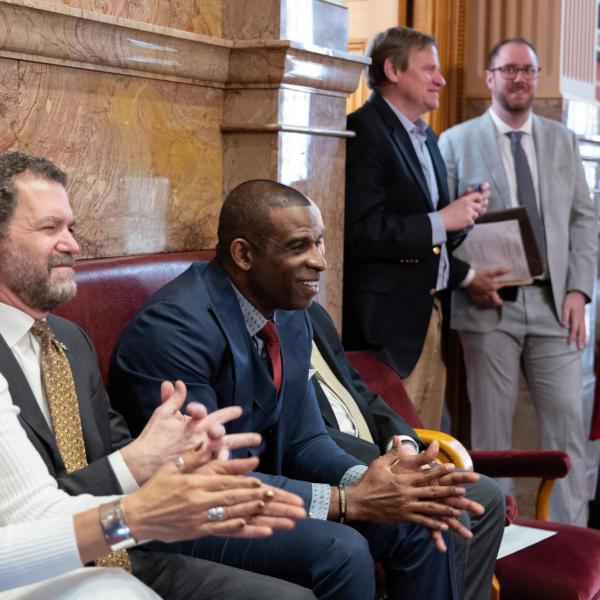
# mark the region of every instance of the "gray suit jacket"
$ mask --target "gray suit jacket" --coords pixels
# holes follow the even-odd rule
[[[540,202],[547,245],[548,267],[556,313],[559,320],[566,291],[579,290],[591,299],[597,248],[597,228],[595,210],[584,175],[575,134],[556,121],[533,115],[533,134],[538,166]],[[500,153],[495,126],[488,112],[480,116],[451,128],[441,135],[439,145],[446,164],[450,197],[455,198],[464,193],[468,185],[476,185],[484,181],[490,182],[491,190],[488,212],[510,208],[509,188]],[[502,308],[480,309],[471,304],[463,289],[453,293],[452,316],[452,327],[461,330],[483,332],[492,330],[499,321]]]

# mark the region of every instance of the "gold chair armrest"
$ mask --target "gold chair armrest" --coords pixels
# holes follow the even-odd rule
[[[438,460],[443,463],[448,462],[452,462],[456,467],[468,470],[473,470],[473,463],[469,454],[464,446],[455,438],[440,431],[424,429],[415,429],[422,442],[428,445],[432,440],[437,440],[440,446],[440,452],[438,456]]]

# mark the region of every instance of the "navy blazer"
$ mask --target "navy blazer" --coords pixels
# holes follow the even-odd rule
[[[229,433],[256,431],[263,435],[263,442],[258,449],[234,451],[236,457],[260,454],[261,479],[300,494],[309,506],[312,497],[311,482],[337,484],[347,469],[360,462],[340,449],[326,432],[312,388],[308,383],[312,329],[306,311],[276,311],[275,316],[281,343],[283,374],[282,386],[278,396],[265,363],[259,356],[246,329],[241,310],[229,280],[216,259],[208,263],[195,262],[187,271],[155,293],[126,326],[111,360],[109,375],[109,389],[111,400],[123,413],[132,431],[139,431],[160,403],[160,384],[163,379],[184,381],[188,389],[187,400],[201,402],[210,410],[237,404],[244,409],[242,417],[226,426]]]
[[[348,350],[367,348],[379,351],[378,356],[405,377],[411,372],[420,356],[431,314],[440,258],[440,248],[432,244],[432,228],[428,213],[434,210],[430,193],[418,158],[407,131],[387,103],[378,93],[374,93],[364,105],[348,117],[348,128],[357,134],[347,142],[345,227],[344,318],[343,326],[344,344]],[[439,192],[438,211],[449,203],[446,170],[432,130],[427,128],[427,143],[432,160]],[[449,287],[455,289],[468,273],[468,264],[452,257],[451,248],[461,242],[465,235],[449,234],[447,244],[450,260]]]

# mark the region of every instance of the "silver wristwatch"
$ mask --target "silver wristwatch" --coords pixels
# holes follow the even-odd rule
[[[104,537],[112,551],[124,550],[134,546],[138,543],[132,536],[124,517],[124,512],[121,503],[121,498],[119,500],[99,506],[99,517]]]

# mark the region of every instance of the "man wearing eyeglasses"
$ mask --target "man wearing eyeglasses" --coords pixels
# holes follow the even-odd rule
[[[580,354],[586,343],[585,304],[591,300],[597,241],[595,213],[586,182],[575,135],[558,122],[534,115],[532,106],[537,89],[540,69],[536,50],[531,43],[521,37],[500,41],[491,51],[485,79],[492,96],[491,108],[482,115],[446,131],[440,138],[440,149],[445,160],[451,198],[478,181],[490,181],[489,212],[525,205],[545,268],[543,274],[534,280],[532,285],[506,288],[478,296],[461,290],[453,294],[452,327],[459,330],[467,367],[467,383],[472,412],[472,445],[478,449],[507,449],[511,447],[513,415],[518,393],[519,368],[524,372],[538,415],[542,448],[567,450],[572,466],[568,476],[556,484],[550,502],[552,520],[582,525],[587,524],[587,499],[585,473],[585,451]]]

